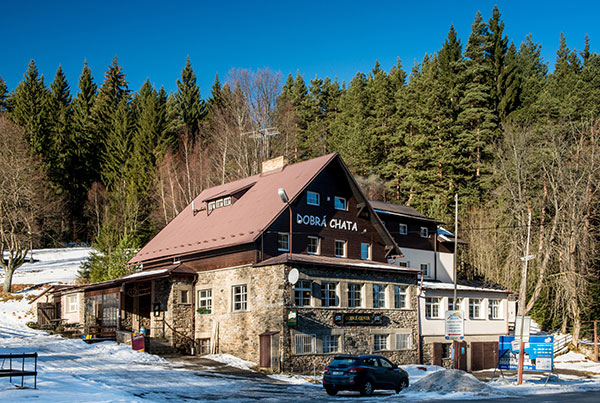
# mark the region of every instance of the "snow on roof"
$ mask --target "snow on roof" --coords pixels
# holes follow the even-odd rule
[[[476,287],[457,284],[457,290],[464,291],[492,292],[497,293],[510,294],[511,291],[503,289],[496,289],[484,287]],[[423,289],[436,290],[440,290],[449,291],[454,290],[454,283],[443,283],[424,281],[423,284]]]
[[[120,278],[121,279],[127,279],[143,277],[159,274],[166,273],[170,269],[166,268],[161,268],[163,269],[150,270],[142,271],[131,274]]]

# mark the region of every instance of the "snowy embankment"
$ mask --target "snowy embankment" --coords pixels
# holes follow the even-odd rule
[[[223,400],[237,402],[253,400],[265,402],[296,401],[321,401],[329,398],[319,385],[320,373],[316,378],[284,375],[273,375],[268,378],[241,376],[214,372],[214,368],[176,363],[157,356],[131,350],[129,346],[108,342],[89,345],[78,339],[67,339],[27,327],[26,323],[32,320],[29,310],[29,298],[43,292],[43,285],[74,282],[81,262],[91,252],[89,248],[74,248],[34,251],[35,263],[27,263],[15,273],[14,284],[27,285],[8,300],[0,302],[0,353],[38,352],[38,389],[17,390],[6,378],[0,378],[0,401],[105,402],[130,401],[202,401]],[[561,375],[561,383],[553,379],[544,387],[544,376],[526,374],[524,386],[516,386],[514,377],[508,380],[500,378],[485,383],[462,371],[444,370],[440,367],[411,365],[403,367],[409,372],[411,386],[398,395],[386,392],[368,400],[472,399],[543,393],[568,392],[600,387],[600,365],[589,361],[580,354],[569,353],[556,359],[556,368],[582,371],[588,378],[577,375]],[[250,370],[255,364],[229,355],[222,354],[205,357],[242,370]],[[33,385],[33,379],[25,378],[25,385]],[[340,393],[340,398],[349,393]],[[5,367],[9,364],[0,362]]]

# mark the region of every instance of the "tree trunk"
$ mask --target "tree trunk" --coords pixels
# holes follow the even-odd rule
[[[7,293],[11,292],[12,284],[12,280],[15,269],[14,267],[12,268],[5,268],[5,279],[3,288],[3,292]]]

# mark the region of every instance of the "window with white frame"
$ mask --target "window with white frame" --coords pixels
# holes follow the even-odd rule
[[[294,289],[295,305],[300,307],[305,306],[310,306],[311,302],[311,294],[312,282],[309,280],[299,280],[296,284]]]
[[[399,234],[402,235],[407,235],[408,233],[408,228],[407,224],[401,223],[399,225]]]
[[[447,310],[450,311],[457,310],[461,310],[461,309],[463,298],[457,298],[456,301],[456,307],[453,307],[453,299],[454,298],[450,297],[448,299],[448,305]]]
[[[78,299],[77,295],[69,295],[67,298],[67,303],[68,311],[66,312],[77,312],[78,310]]]
[[[394,285],[394,307],[397,309],[403,309],[408,308],[407,288],[406,286]]]
[[[500,319],[500,300],[496,299],[491,299],[489,300],[488,301],[488,305],[489,319],[493,320],[494,319]]]
[[[338,257],[346,257],[347,242],[344,240],[335,240],[335,256]]]
[[[322,337],[323,353],[335,353],[339,352],[339,335],[326,335]]]
[[[439,297],[426,297],[425,304],[425,314],[426,318],[430,318],[434,319],[436,318],[440,318],[440,304],[441,298]]]
[[[335,196],[334,199],[334,208],[338,210],[341,210],[346,211],[347,209],[347,202],[346,198]]]
[[[362,306],[361,294],[362,288],[362,284],[352,283],[348,283],[348,306],[351,308],[357,308]]]
[[[316,192],[307,191],[307,203],[308,205],[319,206],[320,204],[320,194]]]
[[[370,260],[371,258],[371,245],[368,243],[361,243],[361,259],[364,260]]]
[[[315,353],[315,335],[299,334],[295,334],[295,354],[302,354]]]
[[[388,350],[388,341],[389,335],[387,334],[375,334],[374,337],[374,346],[373,346],[375,351]]]
[[[208,314],[212,313],[212,289],[204,289],[198,291],[198,313],[203,314]]]
[[[423,276],[423,277],[428,278],[430,277],[430,272],[429,267],[430,269],[429,263],[422,263],[421,265],[420,263],[421,272]]]
[[[376,308],[384,308],[385,306],[385,288],[386,286],[382,284],[374,284],[372,285],[373,289],[373,307]]]
[[[229,197],[225,197],[223,200],[223,206],[228,206],[232,204],[232,198],[230,195]]]
[[[307,241],[307,253],[310,254],[319,254],[320,252],[320,241],[319,237],[312,236],[308,236]]]
[[[233,311],[243,311],[247,310],[247,285],[238,285],[233,287]]]
[[[482,317],[482,311],[481,307],[482,303],[482,299],[478,298],[469,298],[469,317],[472,319],[481,319]]]
[[[421,227],[420,230],[420,236],[424,238],[428,238],[429,236],[429,232],[427,227]]]
[[[277,240],[278,250],[281,251],[289,251],[289,233],[285,233],[279,232],[277,235]]]
[[[322,306],[329,307],[333,307],[338,305],[337,290],[337,283],[333,282],[325,282],[321,284],[321,290]]]
[[[396,334],[396,349],[399,350],[408,350],[412,349],[412,335],[409,333],[400,333]]]

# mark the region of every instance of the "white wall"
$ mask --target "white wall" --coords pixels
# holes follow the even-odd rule
[[[82,291],[77,293],[63,294],[61,298],[61,306],[62,314],[61,318],[65,319],[65,323],[83,323],[83,317],[82,313],[83,311],[84,295]],[[75,296],[77,300],[77,309],[73,312],[70,311],[69,296]]]
[[[437,254],[437,274],[436,276],[435,255],[435,251],[400,247],[404,257],[399,259],[392,263],[397,264],[401,262],[408,262],[408,267],[419,269],[421,268],[421,264],[429,264],[429,268],[430,276],[424,278],[432,280],[438,280],[442,282],[449,283],[453,282],[453,253],[439,252]]]
[[[457,298],[463,298],[460,308],[465,314],[465,322],[464,326],[465,336],[480,335],[507,335],[507,316],[510,310],[507,306],[507,299],[506,294],[496,292],[474,291],[459,290],[457,293]],[[419,298],[419,313],[421,321],[422,336],[445,336],[445,315],[448,305],[448,298],[452,298],[454,292],[446,290],[438,290],[424,289],[422,294]],[[425,297],[441,297],[440,312],[439,318],[435,319],[425,317]],[[469,318],[469,303],[468,298],[482,298],[482,319],[473,319]],[[488,319],[488,303],[489,299],[496,299],[500,300],[499,319]]]

